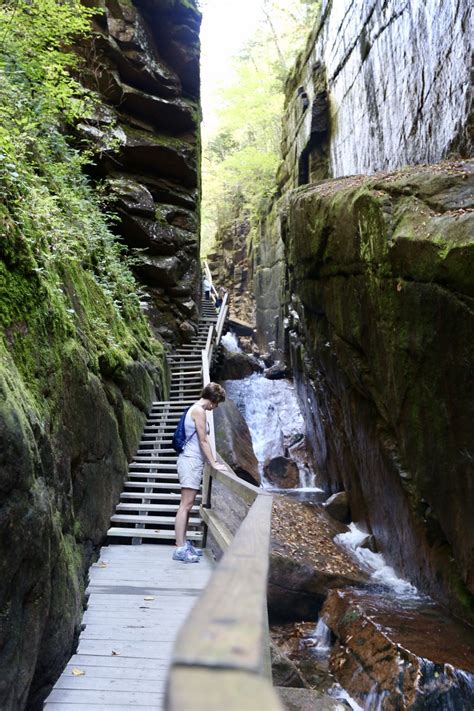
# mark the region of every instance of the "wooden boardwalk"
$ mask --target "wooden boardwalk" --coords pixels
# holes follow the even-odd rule
[[[102,548],[100,559],[90,570],[89,601],[83,620],[85,626],[80,636],[77,652],[70,660],[45,703],[44,711],[125,711],[132,708],[141,711],[162,711],[165,685],[173,646],[177,633],[200,594],[207,584],[213,569],[213,562],[206,552],[198,564],[182,564],[171,559],[173,548],[165,545],[143,544],[138,546],[114,545]]]
[[[210,326],[216,325],[217,313],[211,304],[203,302],[198,330],[192,342],[168,356],[171,373],[170,400],[153,403],[135,456],[129,467],[128,477],[107,534],[109,545],[101,549],[100,559],[90,570],[89,598],[77,649],[45,702],[44,711],[124,711],[131,708],[140,711],[157,711],[163,708],[165,685],[172,657],[173,646],[179,630],[197,599],[208,583],[213,567],[212,558],[206,553],[198,564],[185,564],[172,560],[174,536],[174,520],[180,497],[177,469],[177,455],[171,446],[172,434],[183,409],[198,399],[203,383],[202,350],[210,345]],[[199,543],[202,537],[199,494],[190,519],[187,538]]]

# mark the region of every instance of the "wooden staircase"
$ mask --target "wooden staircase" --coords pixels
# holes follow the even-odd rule
[[[140,544],[144,538],[147,542],[170,543],[174,541],[174,521],[180,498],[180,488],[177,471],[177,454],[171,446],[172,436],[183,410],[198,399],[203,386],[202,361],[202,352],[208,344],[209,328],[217,323],[217,313],[212,303],[203,300],[197,334],[189,345],[184,345],[168,357],[171,373],[170,400],[153,402],[135,458],[129,465],[129,475],[115,513],[111,518],[111,526],[107,532],[109,543],[127,543]],[[202,536],[201,526],[202,522],[198,512],[202,494],[198,494],[189,522],[188,538],[199,543]]]

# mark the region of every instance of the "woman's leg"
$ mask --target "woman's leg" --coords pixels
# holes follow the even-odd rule
[[[181,498],[175,521],[175,529],[176,545],[179,547],[184,546],[186,542],[186,535],[188,524],[189,515],[194,504],[197,493],[197,490],[188,488],[181,488]]]

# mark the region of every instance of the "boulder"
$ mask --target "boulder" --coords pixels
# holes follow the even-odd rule
[[[286,711],[325,711],[346,711],[351,708],[345,702],[339,701],[319,691],[313,689],[299,688],[285,688],[274,683],[277,692],[281,700]]]
[[[221,403],[214,413],[216,445],[220,454],[238,476],[258,486],[260,482],[260,477],[257,460],[253,450],[250,432],[244,419],[234,402],[228,398],[225,402]]]
[[[348,522],[350,513],[349,504],[349,498],[347,492],[338,492],[329,497],[323,505],[327,513],[333,518],[341,522]]]
[[[274,380],[287,378],[291,378],[291,371],[285,364],[279,361],[267,368],[264,372],[264,376],[269,379]]]
[[[330,669],[338,681],[359,704],[368,709],[369,696],[372,708],[402,709],[401,708],[466,709],[474,707],[474,686],[468,682],[474,672],[474,632],[471,628],[448,616],[444,610],[426,598],[404,599],[389,591],[381,593],[347,589],[330,591],[322,612],[323,618],[337,639],[330,658]]]
[[[281,651],[275,643],[271,642],[270,647],[271,655],[272,675],[273,685],[281,687],[307,687],[306,683],[295,664],[291,661],[289,657]]]
[[[223,347],[224,357],[219,376],[221,380],[243,379],[254,373],[258,373],[262,371],[262,367],[254,357],[240,352],[232,352]]]
[[[277,457],[270,458],[265,461],[264,468],[265,477],[267,481],[276,487],[281,488],[295,488],[299,486],[300,480],[298,465],[292,459],[282,456]]]
[[[302,503],[282,496],[275,496],[273,508],[270,565],[268,589],[268,603],[271,619],[276,621],[307,620],[316,620],[320,609],[330,589],[356,585],[363,586],[368,582],[368,574],[361,569],[349,553],[334,543],[333,538],[339,533],[346,531],[346,527],[330,518],[321,507]]]

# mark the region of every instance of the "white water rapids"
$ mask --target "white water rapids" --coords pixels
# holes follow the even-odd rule
[[[228,380],[224,383],[227,394],[235,403],[246,421],[250,431],[254,451],[258,461],[263,486],[267,488],[271,486],[264,478],[263,467],[266,459],[281,456],[289,456],[296,461],[300,475],[300,490],[311,491],[322,491],[315,486],[315,476],[307,462],[303,460],[298,450],[304,449],[305,425],[293,384],[287,380],[269,380],[260,374],[256,373],[246,378],[239,380]]]

